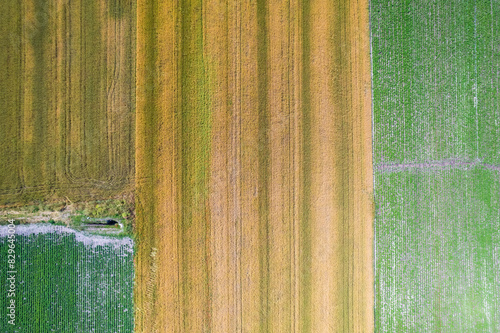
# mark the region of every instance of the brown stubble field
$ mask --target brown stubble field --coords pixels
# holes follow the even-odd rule
[[[136,262],[136,332],[196,332],[201,331],[234,332],[368,332],[373,330],[372,224],[371,93],[367,2],[315,1],[305,4],[295,1],[220,2],[208,0],[171,2],[139,1],[138,8],[136,198],[138,244]]]

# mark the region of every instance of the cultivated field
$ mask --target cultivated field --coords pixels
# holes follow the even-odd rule
[[[375,231],[375,332],[409,331],[444,332],[497,332],[500,328],[498,313],[498,260],[500,240],[499,225],[499,177],[500,166],[499,105],[500,27],[498,1],[428,1],[406,2],[373,0],[371,4],[371,25],[373,74],[374,153],[376,214]]]
[[[352,331],[373,331],[371,99],[368,17],[368,3],[320,0],[305,3],[270,1],[231,1],[226,4],[211,0],[170,2],[141,0],[137,6],[137,18],[136,224],[138,235],[135,300],[137,332],[323,332]]]
[[[0,132],[0,156],[0,205],[12,205],[38,201],[62,199],[66,196],[71,200],[84,200],[115,196],[126,190],[130,190],[134,175],[135,73],[135,2],[130,0],[94,1],[53,0],[49,1],[33,0],[5,0],[0,15],[0,32],[2,43],[0,54]]]
[[[470,161],[478,159],[485,163],[496,164],[500,162],[500,139],[498,122],[500,109],[500,102],[498,70],[500,65],[500,22],[497,18],[500,11],[497,1],[466,2],[448,1],[400,3],[375,0],[371,4],[371,26],[373,63],[374,133],[375,163],[409,163],[448,160]]]
[[[133,241],[127,238],[117,239],[96,236],[90,237],[65,227],[45,225],[16,226],[16,235],[14,243],[7,242],[8,226],[0,226],[0,252],[2,268],[0,274],[3,288],[0,292],[0,332],[131,332],[133,328],[133,281],[134,277],[133,256]],[[15,245],[14,252],[16,256],[14,274],[15,289],[10,288],[7,259],[10,244]],[[15,299],[15,326],[8,323],[10,318],[6,316],[11,299]],[[14,290],[15,297],[8,297],[9,290]]]
[[[500,328],[499,302],[500,284],[500,275],[498,271],[500,235],[499,168],[495,170],[475,166],[461,167],[446,166],[431,168],[412,168],[402,171],[380,171],[376,173],[377,183],[376,264],[376,332],[411,332],[415,331],[436,332],[497,332]]]

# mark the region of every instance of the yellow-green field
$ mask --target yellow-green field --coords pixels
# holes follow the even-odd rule
[[[97,1],[41,0],[5,0],[0,15],[0,37],[2,41],[0,81],[0,156],[0,205],[11,205],[60,199],[85,200],[116,196],[132,189],[134,173],[135,81],[135,2],[130,0]]]

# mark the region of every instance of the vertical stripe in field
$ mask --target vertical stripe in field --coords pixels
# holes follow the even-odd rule
[[[309,281],[301,283],[304,295],[301,327],[307,331],[320,332],[343,331],[373,331],[372,308],[373,286],[371,253],[372,249],[371,131],[369,47],[368,40],[368,6],[367,2],[313,1],[304,10],[304,138],[304,186],[304,222],[301,251],[310,251],[310,257],[303,255],[304,265],[311,268],[302,275]]]
[[[294,3],[275,1],[270,1],[267,5],[268,34],[267,85],[267,112],[269,116],[269,172],[267,180],[269,189],[269,229],[268,240],[269,248],[268,252],[269,268],[269,329],[278,332],[289,332],[294,330],[298,318],[295,317],[296,303],[298,295],[296,269],[298,262],[295,257],[296,244],[294,231],[298,223],[298,217],[294,209],[294,202],[299,199],[294,196],[294,190],[300,190],[299,180],[294,177],[298,174],[299,163],[295,164],[293,159],[299,156],[295,139],[301,135],[297,132],[298,120],[297,91],[300,91],[299,58],[293,58],[299,47],[292,42],[299,34],[298,30],[297,7],[293,8]]]
[[[302,204],[304,184],[303,179],[304,150],[303,149],[303,116],[302,112],[303,108],[302,98],[303,86],[303,58],[302,39],[303,35],[301,2],[298,0],[290,0],[288,4],[289,16],[289,43],[288,72],[289,116],[290,146],[289,152],[290,156],[291,173],[289,185],[289,194],[291,203],[289,208],[290,212],[290,245],[291,275],[290,279],[291,305],[291,324],[290,331],[295,332],[299,332],[301,328],[301,323],[300,308],[301,286],[300,281],[302,265],[300,251],[300,236],[301,224],[303,220],[303,208]]]
[[[204,22],[206,10],[202,2],[185,1],[180,3],[142,3],[138,8],[138,34],[138,100],[137,143],[137,217],[139,244],[137,260],[138,271],[136,331],[206,331],[212,326],[211,279],[212,270],[209,266],[212,251],[209,195],[211,131],[210,97],[208,93],[208,61],[205,47]]]
[[[181,322],[180,318],[179,233],[178,225],[180,188],[179,177],[180,171],[178,154],[180,142],[177,138],[179,134],[178,97],[180,92],[178,81],[177,45],[180,39],[179,32],[175,28],[178,23],[177,8],[174,3],[151,2],[138,2],[137,13],[137,106],[136,139],[136,224],[138,235],[138,242],[136,258],[136,289],[134,293],[136,307],[135,330],[141,332],[180,331]]]
[[[229,111],[228,115],[230,119],[227,145],[229,154],[227,167],[228,183],[230,189],[227,202],[229,217],[229,264],[228,288],[230,291],[230,302],[227,306],[232,309],[230,313],[232,324],[229,328],[234,331],[241,331],[241,304],[242,300],[241,289],[241,197],[241,121],[241,52],[240,48],[241,44],[241,3],[237,2],[230,2],[227,7],[228,11],[227,23],[228,45],[227,51],[228,53],[227,61],[228,77],[228,96]],[[218,136],[217,132],[213,131],[212,136]],[[215,225],[218,222],[214,220]]]
[[[270,150],[269,135],[269,118],[267,113],[268,97],[268,59],[269,55],[268,28],[268,18],[267,5],[265,0],[257,0],[257,14],[256,18],[257,22],[257,69],[258,103],[257,107],[258,113],[257,125],[258,135],[257,143],[258,151],[258,182],[257,193],[259,205],[259,220],[258,224],[259,234],[259,249],[257,253],[259,261],[259,306],[260,314],[258,332],[264,332],[269,331],[270,320],[269,315],[269,309],[270,305],[268,296],[270,287],[269,276],[270,271],[269,254],[269,223],[270,219],[269,212],[269,188],[267,178],[270,172],[269,163],[269,154]]]
[[[302,28],[301,35],[302,45],[301,90],[302,131],[301,135],[303,144],[302,160],[303,159],[301,174],[303,183],[302,197],[300,203],[302,210],[299,216],[301,221],[299,225],[299,277],[299,332],[311,332],[312,318],[312,314],[310,310],[312,298],[311,284],[312,278],[312,259],[311,255],[312,235],[310,230],[311,210],[309,206],[311,202],[311,192],[312,176],[311,169],[312,165],[311,116],[312,111],[311,102],[311,62],[309,61],[311,57],[311,23],[309,18],[311,13],[311,2],[305,2],[302,7]]]
[[[267,1],[268,37],[268,52],[267,73],[268,87],[267,112],[269,119],[269,172],[267,176],[269,211],[269,222],[268,231],[269,289],[268,293],[269,305],[269,331],[286,332],[291,331],[291,288],[290,231],[290,199],[288,190],[290,186],[290,163],[289,158],[290,140],[289,125],[290,117],[288,101],[289,97],[288,86],[288,27],[288,13],[287,2],[277,1]]]
[[[230,14],[235,14],[226,3],[215,1],[206,1],[203,20],[204,24],[204,45],[210,82],[211,93],[210,97],[211,101],[210,106],[212,120],[211,137],[209,202],[211,226],[210,235],[210,261],[211,305],[210,309],[211,313],[211,330],[225,332],[236,331],[237,323],[237,293],[234,289],[236,279],[235,230],[239,221],[237,216],[238,212],[234,199],[238,200],[237,193],[237,184],[234,180],[236,167],[233,156],[235,152],[233,122],[235,114],[233,105],[234,87],[229,88],[231,78],[229,73],[233,73],[229,56],[231,43],[228,28],[231,19]],[[227,172],[232,166],[233,172]]]
[[[81,105],[83,104],[82,87],[81,87],[83,80],[81,68],[83,67],[82,52],[81,46],[83,37],[81,27],[83,23],[81,15],[82,9],[82,5],[80,1],[70,1],[67,5],[68,9],[67,18],[67,44],[68,49],[65,57],[68,68],[66,72],[67,78],[67,82],[66,86],[68,90],[66,97],[67,101],[66,120],[66,141],[65,154],[66,160],[65,165],[65,175],[69,182],[73,182],[79,178],[85,178],[82,172],[81,167],[83,163],[83,154],[81,142],[84,142],[82,118],[81,114],[82,110]]]
[[[31,187],[36,189],[44,185],[45,180],[51,185],[55,181],[51,169],[53,155],[51,140],[51,126],[49,114],[50,97],[48,92],[49,88],[49,81],[45,79],[49,72],[49,27],[48,14],[50,5],[37,0],[31,0],[22,2],[22,14],[23,20],[21,41],[23,57],[23,70],[22,89],[23,99],[20,110],[22,110],[22,149],[23,187]],[[41,193],[37,193],[34,198],[41,199]]]
[[[242,332],[260,332],[264,330],[266,314],[262,307],[267,305],[266,300],[263,296],[263,290],[268,287],[266,275],[267,269],[265,259],[260,255],[267,250],[267,244],[262,242],[263,228],[262,220],[267,218],[265,201],[261,200],[261,192],[265,191],[265,187],[262,182],[261,174],[265,174],[266,165],[261,163],[262,156],[266,149],[265,137],[262,137],[261,105],[265,105],[265,99],[262,95],[262,78],[259,74],[261,66],[261,58],[266,56],[265,41],[263,34],[263,30],[259,30],[259,11],[263,7],[260,1],[255,2],[243,1],[241,15],[242,26],[241,33],[241,97],[241,163],[241,167],[242,247],[241,260],[242,274],[242,307],[241,311],[242,323]]]
[[[3,156],[9,157],[0,159],[0,194],[6,193],[15,189],[13,192],[17,192],[21,189],[22,175],[22,163],[20,151],[22,133],[20,127],[19,113],[18,108],[21,103],[22,89],[21,81],[19,79],[22,75],[23,62],[22,53],[22,16],[21,3],[13,0],[4,1],[0,13],[0,39],[2,44],[3,52],[0,52],[0,87],[0,131],[0,147]]]
[[[347,245],[343,233],[343,191],[348,189],[343,188],[342,160],[347,157],[343,155],[342,126],[344,122],[342,118],[342,90],[333,83],[339,83],[339,59],[341,36],[339,36],[340,24],[340,15],[337,1],[312,1],[310,11],[310,16],[303,19],[311,20],[309,33],[310,45],[310,57],[306,61],[310,61],[310,150],[311,165],[310,202],[306,204],[310,210],[309,220],[311,237],[311,280],[309,285],[311,289],[310,318],[310,328],[312,332],[343,331],[345,322],[344,313],[348,290],[345,285],[346,281],[343,273],[348,259],[343,257],[343,250]],[[338,40],[336,44],[334,38]]]
[[[373,251],[374,221],[372,146],[372,103],[369,20],[369,3],[365,0],[359,0],[350,2],[349,26],[350,30],[351,50],[350,61],[352,65],[351,79],[352,95],[351,109],[353,116],[352,136],[353,140],[352,147],[353,199],[352,217],[353,231],[353,257],[354,261],[353,274],[353,332],[368,332],[374,330],[374,277],[373,266],[374,256]]]
[[[210,285],[208,264],[210,247],[210,223],[208,197],[209,174],[210,136],[210,114],[207,75],[205,66],[206,62],[204,51],[204,29],[203,14],[205,2],[199,1],[182,1],[181,6],[181,46],[182,58],[180,69],[181,95],[181,152],[181,216],[179,221],[181,248],[181,261],[180,269],[182,288],[181,300],[183,327],[186,332],[204,332],[209,330],[211,326],[210,303]]]
[[[55,115],[55,123],[53,129],[55,135],[57,139],[54,143],[56,145],[55,160],[55,165],[54,165],[56,177],[59,181],[65,180],[65,165],[66,129],[66,100],[67,90],[66,69],[67,42],[65,41],[67,32],[66,24],[67,20],[67,7],[64,0],[57,0],[55,6],[54,22],[55,26],[55,64],[54,78],[55,88],[55,103],[54,107]]]
[[[107,150],[103,152],[103,159],[107,161],[107,172],[101,177],[113,181],[121,182],[129,177],[128,172],[129,167],[134,165],[134,158],[133,153],[135,136],[131,135],[134,128],[135,107],[134,103],[135,99],[134,89],[135,85],[135,78],[132,58],[133,59],[135,51],[135,23],[136,17],[127,18],[134,12],[135,1],[129,0],[114,0],[114,1],[101,2],[100,16],[106,18],[101,30],[102,38],[106,52],[104,52],[102,61],[105,65],[106,70],[102,72],[103,90],[105,86],[106,94],[104,99],[106,120],[105,131],[101,132],[103,147],[107,146]],[[105,137],[102,132],[106,133]]]

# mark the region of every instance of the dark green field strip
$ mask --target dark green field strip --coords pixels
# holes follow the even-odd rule
[[[500,316],[497,310],[500,306],[500,276],[498,272],[500,235],[500,190],[498,172],[482,168],[426,170],[417,169],[387,173],[377,172],[376,259],[375,265],[376,279],[376,295],[375,304],[377,332],[497,332],[500,328]]]
[[[270,304],[269,305],[270,279],[270,248],[269,239],[270,207],[269,192],[270,164],[269,160],[270,152],[270,120],[268,107],[269,99],[269,79],[268,70],[269,46],[268,7],[265,0],[258,0],[256,3],[257,37],[257,59],[258,79],[257,83],[258,87],[258,157],[258,207],[259,212],[258,229],[259,253],[258,251],[259,267],[259,307],[260,311],[259,324],[259,331],[264,332],[270,330],[271,322],[269,314]]]
[[[181,31],[182,41],[181,48],[183,56],[180,67],[181,89],[181,160],[182,165],[181,208],[180,227],[181,255],[182,261],[179,272],[182,277],[182,294],[183,323],[185,332],[207,330],[211,325],[210,306],[210,227],[211,223],[209,214],[208,201],[210,140],[211,136],[210,123],[211,116],[209,94],[209,84],[203,42],[203,21],[202,1],[181,1]]]
[[[6,293],[8,288],[2,288],[0,301],[2,318],[0,328],[1,332],[48,332],[52,331],[63,332],[133,332],[133,305],[132,301],[133,279],[133,255],[131,246],[117,241],[113,244],[91,245],[78,241],[73,233],[52,232],[16,235],[16,323],[14,327],[8,324],[5,316],[8,298]],[[6,268],[8,246],[5,237],[0,237],[1,264]],[[0,278],[5,282],[8,276],[3,268],[0,272]],[[18,227],[19,231],[26,228]]]

